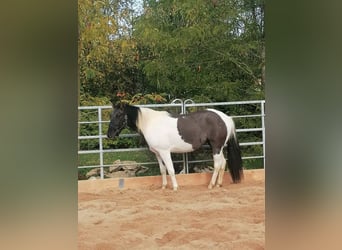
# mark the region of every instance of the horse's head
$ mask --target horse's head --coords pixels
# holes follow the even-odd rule
[[[127,115],[123,106],[124,105],[117,105],[113,107],[113,110],[110,116],[110,121],[107,133],[107,137],[112,139],[119,135],[120,133],[127,124]]]

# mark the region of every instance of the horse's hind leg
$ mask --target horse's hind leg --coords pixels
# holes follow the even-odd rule
[[[225,158],[223,156],[222,163],[221,167],[219,171],[217,186],[219,187],[222,186],[224,174],[225,170],[226,162]]]
[[[222,175],[220,169],[221,171],[221,167],[223,164],[223,160],[225,160],[223,156],[222,151],[220,154],[216,154],[213,156],[214,162],[214,170],[211,181],[210,182],[208,186],[209,190],[210,189],[215,185],[217,177],[220,171],[220,175]],[[220,181],[220,177],[219,175],[219,179]],[[222,185],[222,180],[221,183]],[[219,186],[219,183],[218,184]]]

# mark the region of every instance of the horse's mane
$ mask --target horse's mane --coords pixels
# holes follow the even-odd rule
[[[123,106],[122,106],[124,109],[128,119],[127,120],[127,125],[132,129],[137,131],[138,129],[137,124],[138,122],[139,112],[141,112],[139,107],[138,107],[131,105],[127,104],[123,104]]]

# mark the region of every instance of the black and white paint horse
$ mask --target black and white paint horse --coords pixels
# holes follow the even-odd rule
[[[165,111],[158,111],[148,108],[139,107],[121,103],[113,107],[107,134],[107,138],[114,138],[119,135],[125,126],[127,126],[143,135],[151,151],[155,153],[158,161],[162,178],[162,186],[163,190],[167,186],[166,169],[171,178],[173,190],[177,190],[178,186],[171,157],[171,153],[182,153],[194,151],[204,144],[208,142],[211,146],[213,152],[214,170],[211,180],[208,187],[210,189],[214,186],[218,176],[217,185],[221,187],[226,164],[226,160],[223,154],[223,148],[227,143],[228,168],[234,183],[240,182],[243,173],[241,155],[239,145],[237,139],[233,119],[222,112],[214,109],[209,109],[182,115],[172,115]]]

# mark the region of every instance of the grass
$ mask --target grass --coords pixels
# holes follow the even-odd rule
[[[146,150],[147,151],[125,152],[118,152],[104,153],[103,160],[105,165],[111,165],[114,161],[118,160],[125,161],[134,161],[143,163],[152,162],[157,162],[154,154]],[[100,165],[100,157],[98,153],[94,154],[83,154],[79,155],[78,161],[78,165],[83,166]],[[263,158],[257,159],[247,159],[243,160],[243,165],[245,169],[258,169],[263,168]],[[189,153],[189,160],[211,159],[211,150],[200,150],[195,153]],[[157,163],[155,164],[144,165],[150,169],[144,173],[138,175],[140,176],[145,176],[160,175],[159,167]],[[86,179],[85,175],[91,168],[84,168],[78,169],[78,173],[79,179]],[[182,154],[172,154],[173,161],[182,160]],[[213,165],[212,161],[205,163],[197,163],[196,165],[204,165],[209,166]],[[174,163],[175,168],[182,168],[182,163]],[[193,164],[189,164],[190,172],[195,165]]]

